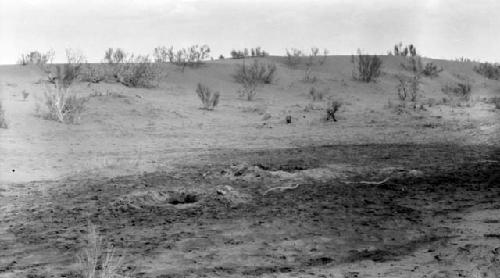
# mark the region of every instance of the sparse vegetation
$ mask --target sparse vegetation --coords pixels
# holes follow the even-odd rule
[[[313,101],[322,101],[324,97],[324,92],[322,91],[317,90],[315,87],[311,87],[309,93],[309,94]]]
[[[102,65],[96,65],[88,63],[85,63],[82,67],[79,74],[80,80],[85,82],[94,83],[98,83],[106,79],[106,73]]]
[[[353,70],[352,75],[355,80],[366,82],[370,82],[375,80],[379,76],[381,72],[382,60],[376,55],[369,55],[363,54],[359,49],[357,56],[353,55],[351,61],[353,64],[354,69]]]
[[[489,79],[498,80],[500,79],[500,66],[488,63],[480,63],[479,66],[475,66],[474,69],[477,73]]]
[[[407,78],[400,76],[398,77],[399,83],[396,88],[397,88],[397,92],[399,100],[403,102],[408,101],[415,103],[417,100],[419,90],[420,82],[420,77],[417,75],[414,76],[409,78]]]
[[[48,110],[48,112],[43,115],[44,118],[57,121],[63,123],[74,123],[78,119],[80,114],[84,109],[84,105],[88,99],[74,95],[71,95],[69,89],[76,77],[74,66],[75,65],[67,64],[56,66],[56,72],[54,78],[54,85],[47,84],[44,92],[45,100],[45,105]]]
[[[420,74],[423,70],[424,69],[423,66],[421,59],[422,58],[418,55],[414,55],[416,56],[409,56],[405,58],[405,63],[401,63],[401,65],[405,70],[410,71],[414,74]]]
[[[2,105],[2,103],[0,100],[0,128],[7,129],[8,127],[7,122],[5,118],[5,112]]]
[[[22,93],[23,101],[26,101],[29,95],[29,94],[30,93],[25,90],[23,90]]]
[[[219,101],[220,93],[218,92],[212,93],[210,89],[206,86],[200,83],[198,83],[196,90],[196,92],[198,96],[202,102],[203,106],[203,109],[209,110],[213,110],[218,103]]]
[[[436,65],[431,62],[427,63],[426,62],[424,69],[422,70],[422,74],[427,77],[433,78],[438,77],[439,73],[443,71],[443,68],[438,68],[437,65]]]
[[[232,59],[243,59],[249,57],[265,57],[269,55],[266,51],[262,50],[260,46],[259,47],[253,48],[250,49],[250,51],[246,48],[243,50],[235,50],[233,49],[230,53]]]
[[[315,83],[317,81],[317,77],[316,76],[312,74],[312,70],[311,67],[307,67],[305,71],[304,72],[304,78],[302,80],[303,82],[308,83]]]
[[[304,55],[302,51],[298,49],[293,48],[289,51],[290,50],[286,49],[286,65],[288,65],[290,67],[296,67],[299,63],[300,65],[301,60]]]
[[[82,248],[81,252],[76,256],[79,264],[81,273],[84,278],[108,278],[121,277],[117,273],[121,265],[122,259],[121,257],[117,259],[115,255],[115,249],[109,247],[105,250],[103,250],[102,243],[102,239],[98,234],[95,225],[89,224],[87,230],[87,235],[85,241],[86,246]]]
[[[442,87],[442,92],[449,96],[457,98],[460,100],[465,101],[470,101],[471,97],[471,93],[472,87],[469,81],[465,80],[465,81],[457,83],[454,85],[446,84],[446,85]]]

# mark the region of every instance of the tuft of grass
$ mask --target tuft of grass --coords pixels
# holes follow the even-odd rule
[[[1,100],[0,102],[0,128],[7,129],[8,127],[5,117],[5,112],[2,106]]]
[[[197,84],[196,92],[198,96],[202,102],[203,106],[203,109],[209,110],[213,110],[218,103],[219,102],[220,94],[219,92],[212,93],[210,89],[206,86],[200,83]]]
[[[353,55],[351,61],[354,67],[352,75],[355,80],[359,80],[367,83],[375,80],[379,76],[381,72],[382,60],[376,55],[369,55],[363,54],[358,48],[358,52],[357,56]]]
[[[116,259],[115,253],[115,249],[109,247],[105,250],[103,250],[102,243],[102,238],[98,235],[95,225],[89,223],[87,230],[86,244],[77,256],[78,263],[79,263],[81,272],[84,278],[107,278],[122,277],[116,273],[121,266],[122,258]]]

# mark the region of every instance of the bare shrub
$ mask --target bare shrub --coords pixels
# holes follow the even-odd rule
[[[8,127],[7,122],[5,118],[5,112],[2,105],[1,100],[0,103],[0,128],[7,129]]]
[[[274,81],[274,77],[276,73],[277,69],[276,64],[262,63],[255,59],[251,66],[246,66],[244,62],[242,65],[237,65],[236,71],[233,75],[234,80],[239,83],[243,84],[251,80],[258,84],[270,84]]]
[[[327,112],[326,119],[328,121],[333,120],[335,123],[337,120],[335,117],[335,113],[338,112],[338,111],[342,105],[343,104],[339,101],[335,100],[330,100],[327,105],[326,114]]]
[[[56,66],[56,71],[54,79],[54,85],[49,84],[45,84],[45,89],[44,93],[45,101],[45,105],[48,111],[44,116],[44,118],[57,121],[63,123],[74,123],[78,119],[80,114],[84,109],[85,104],[88,99],[74,95],[71,95],[69,90],[71,85],[76,78],[74,66],[70,64],[65,64]]]
[[[257,85],[258,85],[256,81],[257,80],[244,80],[242,84],[242,86],[238,91],[239,96],[241,97],[245,97],[248,101],[252,101],[256,93]]]
[[[397,56],[417,56],[417,54],[416,47],[412,44],[410,44],[404,47],[402,42],[397,43],[399,44],[395,44],[394,49],[394,55]]]
[[[252,48],[251,47],[250,51],[246,48],[243,50],[235,50],[233,49],[230,53],[232,59],[243,59],[249,57],[265,57],[269,55],[270,54],[263,50],[262,49],[259,45],[258,47]]]
[[[134,55],[130,55],[130,57],[124,62],[116,65],[115,71],[115,75],[118,81],[119,82],[128,87],[151,88],[158,87],[160,78],[162,77],[161,69],[158,64],[151,63],[151,62],[148,56],[142,56],[140,55],[136,57]]]
[[[156,48],[155,47],[153,54],[154,62],[159,63],[165,63],[170,61],[169,57],[169,53],[173,52],[172,48],[167,48],[164,46],[160,46]]]
[[[199,46],[194,44],[193,46],[175,51],[172,47],[168,49],[166,53],[168,57],[170,62],[182,68],[183,73],[186,67],[197,67],[203,64],[206,59],[210,58],[210,49],[208,45]]]
[[[309,94],[313,101],[322,101],[324,97],[324,92],[322,91],[317,90],[315,87],[311,87]]]
[[[440,74],[439,73],[443,71],[443,68],[439,68],[431,62],[427,63],[426,62],[424,69],[422,70],[422,74],[425,76],[432,78],[436,77]]]
[[[110,64],[116,64],[121,63],[125,61],[127,57],[127,55],[123,49],[117,48],[118,49],[109,48],[105,53],[104,61],[105,61]]]
[[[477,73],[489,79],[498,80],[500,79],[500,66],[491,64],[489,63],[480,63],[479,66],[475,66],[474,69]]]
[[[290,50],[286,49],[286,64],[291,67],[296,67],[299,63],[300,65],[301,60],[304,55],[302,51],[298,49],[293,48],[289,51]]]
[[[442,92],[449,96],[457,98],[460,100],[469,102],[471,98],[471,95],[472,87],[469,81],[465,80],[465,81],[454,84],[456,85],[447,84],[441,88]]]
[[[20,58],[18,59],[17,64],[22,65],[26,65],[30,64],[37,65],[43,65],[48,63],[52,63],[55,55],[54,49],[53,51],[52,49],[50,50],[44,54],[38,51],[32,51],[26,54],[22,54]]]
[[[98,83],[106,79],[106,71],[104,70],[102,65],[98,65],[87,63],[85,63],[81,70],[79,74],[81,82],[82,81],[92,83]]]
[[[206,86],[200,83],[198,83],[196,90],[196,92],[198,96],[202,102],[203,106],[203,109],[209,110],[213,110],[218,103],[219,101],[220,93],[218,92],[212,93],[210,89]]]
[[[355,80],[359,80],[365,82],[369,82],[375,80],[379,76],[381,72],[382,60],[376,55],[367,55],[363,54],[358,48],[358,52],[357,56],[353,55],[351,60],[353,64],[354,68],[352,74],[352,75]]]
[[[408,78],[401,76],[398,77],[399,83],[396,88],[397,88],[397,93],[399,100],[404,102],[405,101],[416,102],[419,90],[420,82],[420,78],[417,74],[415,76]]]
[[[108,278],[121,277],[117,272],[121,266],[122,262],[122,258],[117,259],[115,255],[115,249],[108,247],[104,251],[102,245],[102,239],[97,233],[95,225],[89,224],[87,229],[86,244],[77,256],[77,258],[80,268],[80,270],[84,278]]]

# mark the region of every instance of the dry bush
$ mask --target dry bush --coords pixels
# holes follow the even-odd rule
[[[0,100],[0,128],[7,129],[8,127],[5,117],[5,113],[1,102]]]
[[[399,83],[396,88],[397,89],[397,93],[399,100],[404,102],[405,101],[416,102],[419,90],[420,83],[420,79],[419,75],[415,75],[415,76],[408,78],[402,76],[398,76]]]
[[[209,110],[213,110],[218,103],[219,102],[220,94],[219,92],[212,93],[210,89],[206,86],[200,83],[198,83],[196,90],[196,92],[198,96],[202,102],[203,106],[203,109]]]
[[[442,92],[449,96],[457,98],[460,100],[465,101],[467,102],[471,100],[471,95],[472,87],[469,81],[465,80],[465,81],[454,84],[456,85],[447,84],[441,88]]]
[[[343,104],[339,101],[335,100],[330,100],[327,105],[326,113],[327,113],[326,117],[326,121],[328,121],[332,120],[335,122],[337,121],[335,117],[335,113],[338,112],[338,111],[342,105]]]
[[[244,84],[250,81],[259,84],[271,84],[274,80],[275,75],[277,70],[276,64],[261,63],[257,60],[253,60],[255,61],[250,66],[246,66],[245,63],[238,65],[234,74],[233,75],[234,80],[239,83]]]
[[[397,56],[417,56],[417,54],[416,47],[412,44],[410,44],[404,47],[402,42],[397,43],[399,44],[395,44],[394,49],[394,55]]]
[[[322,101],[324,97],[324,92],[322,91],[317,90],[315,87],[311,87],[309,94],[313,101]]]
[[[122,258],[117,259],[115,255],[115,249],[109,247],[105,250],[103,250],[102,243],[102,239],[97,233],[95,225],[89,224],[87,230],[86,245],[77,256],[77,259],[81,269],[80,269],[84,278],[108,278],[121,277],[117,272],[121,266]]]
[[[109,48],[105,53],[104,61],[110,64],[116,64],[121,63],[125,61],[127,57],[127,55],[123,49],[117,48],[118,49]]]
[[[23,90],[22,93],[23,101],[26,101],[29,95],[29,94],[30,93],[25,90]]]
[[[64,64],[56,66],[56,72],[54,78],[54,84],[45,84],[45,89],[44,93],[45,101],[45,105],[48,110],[43,116],[47,119],[57,121],[63,123],[75,123],[79,118],[80,113],[84,110],[87,98],[80,97],[70,94],[70,87],[76,77],[74,66],[70,64]]]
[[[479,66],[475,66],[474,69],[477,73],[489,79],[498,80],[500,79],[500,66],[491,64],[489,63],[480,63]]]
[[[34,64],[35,65],[44,65],[48,63],[52,63],[54,58],[55,54],[54,50],[50,50],[44,54],[38,51],[32,51],[26,54],[22,54],[20,58],[18,59],[17,64],[22,65]]]
[[[359,80],[365,82],[369,82],[375,80],[379,76],[381,72],[382,60],[376,55],[368,55],[362,54],[359,49],[357,56],[353,55],[351,61],[353,64],[354,69],[353,70],[352,75],[355,80]]]
[[[258,85],[256,81],[257,80],[245,80],[242,84],[242,86],[238,91],[239,96],[245,98],[249,101],[252,101],[256,93],[257,85]]]
[[[317,77],[316,76],[312,74],[312,70],[311,67],[307,67],[305,70],[304,74],[304,78],[302,80],[303,82],[308,83],[315,83],[317,81]]]
[[[174,52],[173,46],[166,50],[166,54],[170,62],[182,68],[183,73],[186,67],[198,67],[203,64],[206,59],[210,58],[210,49],[208,45],[204,45],[200,46],[194,44],[193,46],[175,51]]]
[[[79,76],[81,81],[92,83],[98,83],[106,79],[106,72],[103,67],[102,65],[97,64],[97,65],[86,63],[82,66]]]
[[[131,55],[126,62],[120,63],[115,65],[115,76],[119,82],[128,87],[147,88],[151,88],[158,87],[160,80],[162,76],[162,72],[159,65],[151,62],[148,56],[137,56]]]
[[[424,68],[422,71],[422,73],[423,75],[431,78],[438,77],[439,73],[443,71],[443,68],[439,68],[431,62],[427,63],[426,63]]]
[[[304,55],[302,51],[298,49],[292,48],[290,52],[287,48],[286,51],[286,64],[291,67],[294,67],[301,63],[301,59]]]

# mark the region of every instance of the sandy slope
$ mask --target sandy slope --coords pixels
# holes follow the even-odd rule
[[[325,65],[314,67],[314,73],[320,80],[313,85],[319,89],[329,89],[329,96],[344,101],[337,123],[323,123],[325,101],[312,104],[320,110],[303,111],[309,103],[308,92],[311,85],[300,81],[304,73],[303,68],[290,69],[282,64],[283,57],[267,58],[279,64],[278,75],[275,84],[261,87],[254,102],[240,100],[236,93],[238,86],[231,77],[236,61],[214,61],[199,69],[187,69],[184,74],[174,67],[166,67],[167,77],[158,89],[131,89],[118,84],[77,84],[72,91],[85,95],[94,91],[115,93],[115,97],[109,96],[92,98],[78,125],[64,125],[34,117],[35,103],[43,97],[43,86],[35,84],[42,76],[36,67],[0,66],[0,94],[11,129],[0,130],[0,181],[23,181],[55,178],[91,170],[101,173],[120,174],[165,168],[180,157],[221,148],[268,148],[302,146],[313,144],[414,142],[419,143],[442,142],[454,142],[462,144],[493,144],[498,137],[499,113],[492,110],[492,106],[479,102],[471,108],[451,108],[447,106],[436,106],[416,115],[396,115],[386,107],[389,100],[396,101],[396,74],[409,74],[401,70],[399,57],[385,57],[382,76],[377,83],[367,84],[353,81],[351,77],[352,67],[348,56],[329,57]],[[458,81],[456,75],[467,76],[473,84],[473,98],[494,96],[500,93],[498,82],[485,79],[473,72],[471,64],[442,61],[435,62],[445,68],[438,79],[423,78],[421,101],[425,102],[427,98],[441,99],[445,95],[439,90],[444,83]],[[197,81],[221,92],[221,103],[214,112],[199,110],[200,104],[194,92]],[[285,125],[284,117],[292,114],[293,125]],[[26,101],[22,101],[22,90],[31,93]],[[272,117],[263,121],[263,113],[270,113]]]
[[[326,101],[312,103],[307,93],[312,85],[301,82],[304,68],[288,69],[280,57],[265,58],[279,65],[276,83],[259,88],[256,100],[249,102],[239,99],[236,93],[238,86],[231,77],[236,60],[213,61],[198,69],[188,69],[183,73],[174,67],[164,66],[168,76],[157,89],[131,89],[118,84],[75,84],[73,91],[86,96],[96,91],[111,95],[91,98],[77,125],[66,125],[42,119],[35,115],[35,104],[43,95],[43,87],[34,83],[43,76],[36,67],[0,66],[0,98],[6,111],[9,129],[0,129],[0,277],[80,277],[76,256],[83,246],[87,222],[96,224],[105,240],[117,248],[125,261],[118,272],[135,277],[234,277],[251,276],[274,277],[493,277],[498,271],[498,203],[500,191],[499,110],[477,99],[500,95],[500,84],[473,73],[473,64],[435,60],[445,69],[437,79],[424,78],[420,99],[426,110],[398,115],[387,107],[389,100],[396,101],[397,74],[404,74],[398,57],[384,57],[383,74],[376,83],[365,84],[352,80],[350,57],[334,56],[313,70],[320,80],[313,86],[329,90],[328,96],[344,102],[336,123],[323,121]],[[440,86],[465,77],[473,84],[473,101],[467,108],[425,104],[430,97],[438,100],[444,97]],[[215,111],[202,111],[194,91],[197,81],[221,92],[221,102]],[[389,177],[383,184],[366,184],[359,181],[380,181]],[[23,89],[31,94],[25,102],[21,95]],[[293,123],[286,125],[285,115],[292,115]]]

